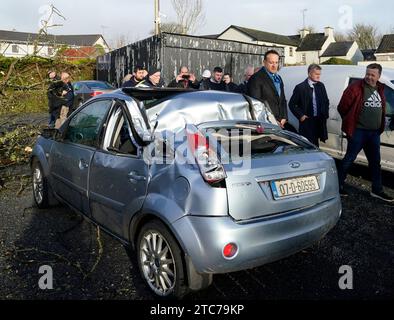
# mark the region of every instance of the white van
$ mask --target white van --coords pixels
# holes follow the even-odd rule
[[[341,130],[341,118],[337,110],[337,108],[343,92],[352,81],[365,78],[366,66],[325,65],[321,65],[322,69],[322,73],[321,80],[325,85],[330,102],[329,114],[329,118],[327,122],[328,140],[324,143],[320,143],[320,148],[334,157],[341,158],[345,155],[346,151],[347,141],[344,134]],[[387,101],[386,112],[386,125],[384,133],[381,136],[381,163],[382,169],[394,172],[394,132],[389,128],[390,121],[394,121],[394,69],[384,68],[380,81],[386,85],[385,96]],[[289,101],[296,85],[307,78],[307,66],[298,66],[294,67],[285,67],[281,69],[279,73],[282,77],[284,82],[285,92],[287,101]],[[299,122],[288,107],[289,118],[289,122],[298,129]],[[362,151],[354,162],[367,165],[367,159]]]

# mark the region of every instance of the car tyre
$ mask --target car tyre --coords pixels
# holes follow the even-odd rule
[[[42,167],[38,160],[34,159],[32,165],[32,176],[33,196],[34,200],[38,208],[49,208],[49,187],[47,179],[44,174]]]
[[[157,220],[146,223],[138,234],[136,250],[139,269],[142,277],[145,283],[158,297],[165,298],[182,298],[188,291],[188,287],[186,283],[186,276],[184,260],[182,258],[182,252],[177,242],[173,236],[164,225],[164,224]]]

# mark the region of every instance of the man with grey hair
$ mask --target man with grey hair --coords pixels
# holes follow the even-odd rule
[[[299,133],[306,138],[312,143],[319,147],[319,138],[323,143],[328,139],[327,128],[327,121],[329,114],[329,101],[324,84],[320,80],[322,68],[316,64],[311,64],[308,68],[308,78],[294,88],[293,94],[289,102],[289,107],[291,111],[299,121]]]
[[[249,65],[245,70],[244,75],[244,81],[240,84],[239,85],[239,91],[244,94],[248,93],[247,92],[247,84],[250,78],[254,73],[254,67]]]

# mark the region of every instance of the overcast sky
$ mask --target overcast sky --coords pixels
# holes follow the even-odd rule
[[[306,26],[312,25],[321,33],[326,25],[344,33],[354,24],[360,22],[376,25],[381,33],[387,33],[394,28],[394,0],[332,0],[328,1],[302,0],[298,1],[290,0],[204,0],[205,18],[205,23],[197,30],[197,34],[218,34],[232,24],[282,34],[295,34],[303,23],[302,10],[306,8]],[[51,29],[53,34],[103,34],[107,41],[111,43],[122,35],[130,42],[148,37],[153,29],[154,0],[118,0],[114,1],[102,0],[54,0],[47,2],[43,0],[0,0],[0,29],[28,32],[38,32],[40,20],[45,16],[46,9],[51,3],[62,13],[66,20],[55,18],[54,22],[64,26]],[[175,20],[175,15],[170,0],[161,0],[162,22],[170,22]]]

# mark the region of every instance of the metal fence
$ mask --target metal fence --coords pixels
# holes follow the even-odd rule
[[[167,84],[176,76],[181,66],[188,66],[191,72],[195,74],[197,79],[201,79],[202,70],[208,69],[212,71],[214,67],[219,66],[223,68],[225,72],[231,73],[236,83],[242,82],[245,68],[249,65],[255,67],[261,66],[264,53],[271,49],[275,49],[283,58],[284,54],[284,47],[273,47],[244,43],[235,41],[223,40],[175,34],[163,33],[159,36],[154,36],[115,50],[97,58],[97,79],[110,82],[116,86],[120,86],[125,75],[131,73],[136,65],[142,65],[147,68],[154,67],[160,68],[162,72],[162,77]]]

